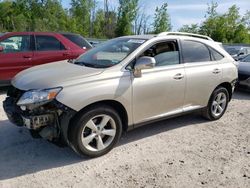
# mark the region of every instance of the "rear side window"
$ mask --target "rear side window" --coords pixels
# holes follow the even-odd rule
[[[65,50],[65,48],[61,42],[59,40],[52,36],[38,35],[36,37],[36,50],[39,51],[54,51]]]
[[[0,47],[1,45],[4,49],[4,53],[8,53],[23,52],[31,51],[30,46],[30,36],[28,35],[25,35],[21,36],[12,36],[1,41],[0,42]]]
[[[81,48],[85,48],[89,49],[93,47],[81,36],[80,35],[64,34],[63,34],[64,38],[65,37],[72,42],[77,45]]]
[[[211,54],[214,60],[218,61],[224,58],[224,56],[212,48],[209,47]]]
[[[184,61],[186,63],[200,62],[204,62],[211,61],[210,53],[208,48],[203,44],[199,42],[193,41],[182,41],[182,49]]]

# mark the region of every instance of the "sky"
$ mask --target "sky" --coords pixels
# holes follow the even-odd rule
[[[155,8],[158,6],[160,7],[163,3],[168,2],[168,12],[170,16],[173,29],[173,31],[177,31],[182,25],[186,24],[190,24],[201,23],[204,19],[208,5],[211,3],[211,0],[139,0],[139,6],[145,10],[146,14],[150,16],[150,22],[153,22]],[[230,7],[235,4],[240,8],[240,14],[243,16],[248,9],[250,12],[250,0],[213,0],[218,3],[217,11],[220,13],[225,13],[228,9]],[[62,0],[62,3],[65,9],[70,7],[70,0]],[[109,0],[112,7],[117,9],[118,5],[118,0]],[[99,7],[103,7],[103,0],[97,0]]]

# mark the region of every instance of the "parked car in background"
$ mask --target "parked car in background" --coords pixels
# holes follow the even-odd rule
[[[87,39],[89,43],[94,47],[96,47],[100,45],[104,42],[108,40],[106,39],[102,39],[90,38],[86,38],[86,41]]]
[[[11,32],[0,35],[0,85],[4,85],[8,84],[11,79],[19,72],[30,67],[42,64],[69,59],[74,59],[92,47],[83,37],[77,34],[67,33],[41,32]]]
[[[238,70],[238,85],[241,87],[248,89],[250,89],[250,54],[248,55],[242,59],[240,60]]]
[[[250,54],[250,47],[244,46],[238,46],[228,45],[224,45],[225,50],[237,61],[245,57],[246,55]]]
[[[29,129],[33,135],[37,135],[54,142],[63,141],[79,154],[94,157],[102,155],[110,151],[118,141],[122,132],[147,123],[197,110],[201,111],[204,117],[210,120],[217,120],[222,117],[232,96],[238,75],[235,62],[230,55],[209,37],[185,33],[165,32],[157,35],[127,36],[114,39],[90,50],[71,63],[56,63],[38,66],[19,73],[12,81],[12,85],[3,104],[6,113],[10,121],[19,126],[24,126]]]

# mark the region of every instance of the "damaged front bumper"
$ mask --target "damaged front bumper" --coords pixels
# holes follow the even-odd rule
[[[2,103],[6,114],[9,120],[14,124],[18,126],[24,126],[29,129],[32,133],[36,132],[42,137],[48,140],[53,141],[62,141],[68,143],[67,135],[68,129],[69,124],[71,119],[77,112],[59,102],[55,100],[51,101],[50,102],[37,107],[31,110],[25,107],[21,107],[17,105],[17,102],[21,96],[25,92],[12,87],[8,92],[6,100]]]

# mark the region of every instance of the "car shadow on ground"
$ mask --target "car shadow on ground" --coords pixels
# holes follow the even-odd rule
[[[13,125],[7,120],[0,121],[0,139],[1,137],[0,146],[0,180],[8,179],[49,169],[71,165],[77,163],[88,162],[88,160],[94,160],[96,159],[80,158],[68,147],[60,148],[42,139],[34,139],[29,135],[29,131],[23,128],[20,128]],[[117,147],[121,147],[132,142],[159,134],[168,131],[191,125],[206,123],[207,121],[205,120],[197,114],[190,114],[180,117],[166,120],[146,125],[133,130],[123,135]],[[236,92],[233,97],[235,100],[250,100],[250,96],[249,93]]]
[[[14,126],[9,121],[5,120],[6,121],[0,121],[0,136],[1,140],[0,149],[0,165],[1,169],[0,174],[0,180],[8,179],[49,169],[54,168],[65,166],[77,163],[86,162],[93,159],[85,158],[81,158],[76,154],[68,147],[61,148],[42,139],[34,139],[29,135],[29,131],[25,129]],[[123,135],[117,147],[120,147],[131,142],[155,135],[163,132],[168,131],[193,124],[204,122],[206,121],[198,116],[192,115],[158,122],[140,127],[129,132]]]

